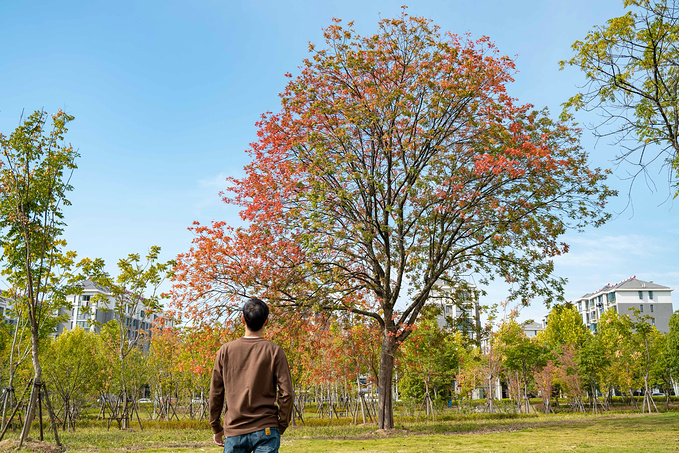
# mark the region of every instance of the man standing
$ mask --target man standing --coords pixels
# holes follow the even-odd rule
[[[268,320],[269,308],[263,301],[252,297],[244,304],[242,319],[246,326],[245,337],[223,344],[215,358],[210,391],[210,422],[214,435],[214,441],[217,445],[224,446],[224,453],[249,453],[278,452],[281,436],[288,426],[292,412],[293,398],[292,382],[286,357],[281,347],[261,337]],[[225,413],[223,427],[220,421],[221,412],[225,405]]]

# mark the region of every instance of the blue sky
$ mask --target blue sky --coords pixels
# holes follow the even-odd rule
[[[150,1],[32,1],[4,0],[0,5],[0,132],[8,134],[18,125],[21,112],[43,108],[50,113],[62,109],[75,116],[67,138],[81,153],[66,214],[68,245],[82,257],[102,257],[111,265],[130,252],[144,252],[153,244],[161,246],[165,260],[189,249],[191,236],[187,229],[195,219],[204,224],[212,220],[238,221],[237,212],[221,202],[217,193],[225,188],[225,176],[239,176],[248,159],[244,151],[256,136],[255,122],[264,111],[276,111],[287,72],[294,73],[307,54],[308,42],[322,44],[322,29],[330,24],[332,16],[353,21],[361,34],[375,33],[379,18],[397,16],[404,1]],[[533,1],[419,1],[409,4],[409,14],[430,18],[445,31],[490,37],[502,53],[514,57],[518,71],[508,91],[522,102],[549,107],[553,115],[584,80],[577,70],[558,71],[558,61],[571,57],[570,45],[595,25],[624,12],[621,0],[543,2]],[[602,228],[566,236],[572,252],[556,261],[558,273],[569,279],[565,296],[569,300],[631,276],[679,288],[676,238],[679,225],[663,172],[654,176],[657,186],[653,191],[640,180],[631,191],[634,210],[626,209],[628,181],[621,180],[629,169],[618,168],[610,183],[622,193],[609,207],[615,218]],[[597,166],[609,167],[619,147],[602,141],[596,142],[586,129],[582,141]],[[523,319],[540,317],[547,310],[538,300],[521,314]],[[506,288],[499,284],[490,287],[485,303],[503,300]],[[593,119],[580,114],[577,119],[584,124]]]

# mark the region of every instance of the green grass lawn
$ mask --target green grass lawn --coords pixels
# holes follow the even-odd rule
[[[281,449],[282,453],[305,453],[336,452],[340,453],[401,452],[541,452],[582,451],[603,452],[612,451],[635,452],[679,452],[679,411],[651,415],[629,414],[526,416],[522,417],[493,418],[474,416],[459,416],[447,421],[397,423],[398,429],[388,433],[377,431],[374,426],[291,427],[283,437]],[[67,452],[90,451],[114,452],[131,451],[147,453],[200,451],[218,453],[223,450],[211,443],[211,434],[206,425],[205,429],[176,426],[172,429],[152,427],[141,430],[137,428],[124,431],[94,427],[78,429],[75,433],[59,432]]]

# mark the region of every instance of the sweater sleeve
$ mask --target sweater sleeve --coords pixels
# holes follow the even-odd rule
[[[284,433],[288,426],[291,418],[293,408],[294,396],[291,376],[286,356],[282,348],[276,356],[276,362],[275,366],[277,387],[277,396],[279,428],[280,435]]]
[[[222,347],[216,355],[212,375],[209,398],[210,425],[214,434],[217,434],[223,431],[223,427],[221,421],[221,415],[224,403],[224,392],[223,365],[224,348]]]

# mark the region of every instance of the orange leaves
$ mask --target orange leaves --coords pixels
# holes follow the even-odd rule
[[[505,173],[512,177],[516,177],[523,176],[526,171],[518,167],[517,162],[509,159],[504,156],[494,156],[487,154],[477,156],[474,165],[475,173],[480,174],[490,172],[495,175],[499,175],[501,173]]]

